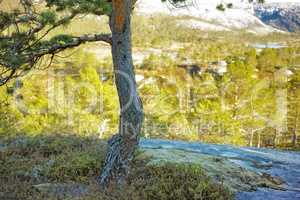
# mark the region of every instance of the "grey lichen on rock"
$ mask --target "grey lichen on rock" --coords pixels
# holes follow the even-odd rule
[[[225,186],[229,188],[232,192],[245,191],[255,191],[259,187],[264,187],[281,190],[284,190],[284,182],[278,178],[268,175],[247,169],[242,167],[235,163],[230,159],[225,157],[221,157],[198,153],[181,150],[173,149],[161,149],[158,148],[154,149],[143,149],[139,155],[138,155],[137,159],[143,159],[148,158],[149,160],[148,165],[161,165],[165,163],[183,164],[200,165],[206,173],[212,180]]]
[[[58,199],[65,199],[70,198],[72,199],[81,197],[85,195],[89,192],[89,190],[88,186],[80,184],[75,184],[69,183],[71,184],[65,183],[45,183],[41,184],[32,186],[40,193],[44,196],[46,197]]]

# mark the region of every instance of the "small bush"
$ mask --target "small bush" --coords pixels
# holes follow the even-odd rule
[[[221,11],[225,11],[225,8],[223,4],[219,4],[219,6],[218,4],[216,8]]]

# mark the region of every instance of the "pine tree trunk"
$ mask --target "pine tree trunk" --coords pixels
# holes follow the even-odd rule
[[[257,148],[260,148],[261,146],[261,133],[258,133],[258,139],[257,144]]]
[[[296,147],[297,145],[297,139],[298,141],[297,132],[297,125],[295,125],[295,127],[293,129],[292,143],[293,147]]]
[[[98,183],[102,186],[106,187],[113,180],[119,183],[124,181],[130,169],[130,161],[132,160],[134,152],[138,145],[141,128],[143,120],[143,112],[142,103],[138,95],[136,84],[132,58],[131,31],[131,0],[113,0],[112,3],[113,7],[112,14],[110,17],[110,26],[112,34],[112,53],[114,69],[115,81],[118,93],[120,106],[120,111],[119,132],[108,141],[108,150],[104,166],[101,173],[100,177],[98,177]]]
[[[253,147],[254,131],[255,130],[251,130],[250,140],[249,145],[251,147]]]
[[[275,130],[274,139],[273,140],[274,148],[278,147],[277,146],[278,140],[278,132],[276,128]]]
[[[293,147],[296,147],[297,145],[297,140],[298,140],[296,132],[293,133],[292,143]]]
[[[299,115],[298,110],[300,108],[295,108],[297,109],[296,112],[296,116],[294,120],[293,135],[292,139],[292,143],[293,147],[296,147],[297,145],[298,136],[297,138],[298,125],[298,119]]]

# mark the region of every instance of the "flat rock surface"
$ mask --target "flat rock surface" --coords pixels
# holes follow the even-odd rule
[[[300,200],[300,154],[296,152],[283,151],[270,149],[240,148],[227,145],[218,145],[186,142],[162,140],[156,140],[142,139],[139,146],[144,150],[146,155],[152,156],[151,163],[164,162],[191,163],[195,164],[199,163],[213,179],[226,185],[234,191],[238,191],[236,197],[237,200],[289,200]]]

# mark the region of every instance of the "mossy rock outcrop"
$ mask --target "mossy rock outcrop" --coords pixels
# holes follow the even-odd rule
[[[229,188],[232,192],[243,191],[255,191],[259,187],[265,187],[280,190],[284,190],[284,182],[278,177],[273,177],[265,173],[260,173],[242,167],[233,162],[229,158],[186,151],[182,150],[172,149],[157,148],[155,149],[143,149],[136,158],[142,160],[148,159],[149,161],[147,165],[163,165],[166,163],[182,164],[186,164],[195,165],[201,167],[209,177],[213,179],[217,183]]]

